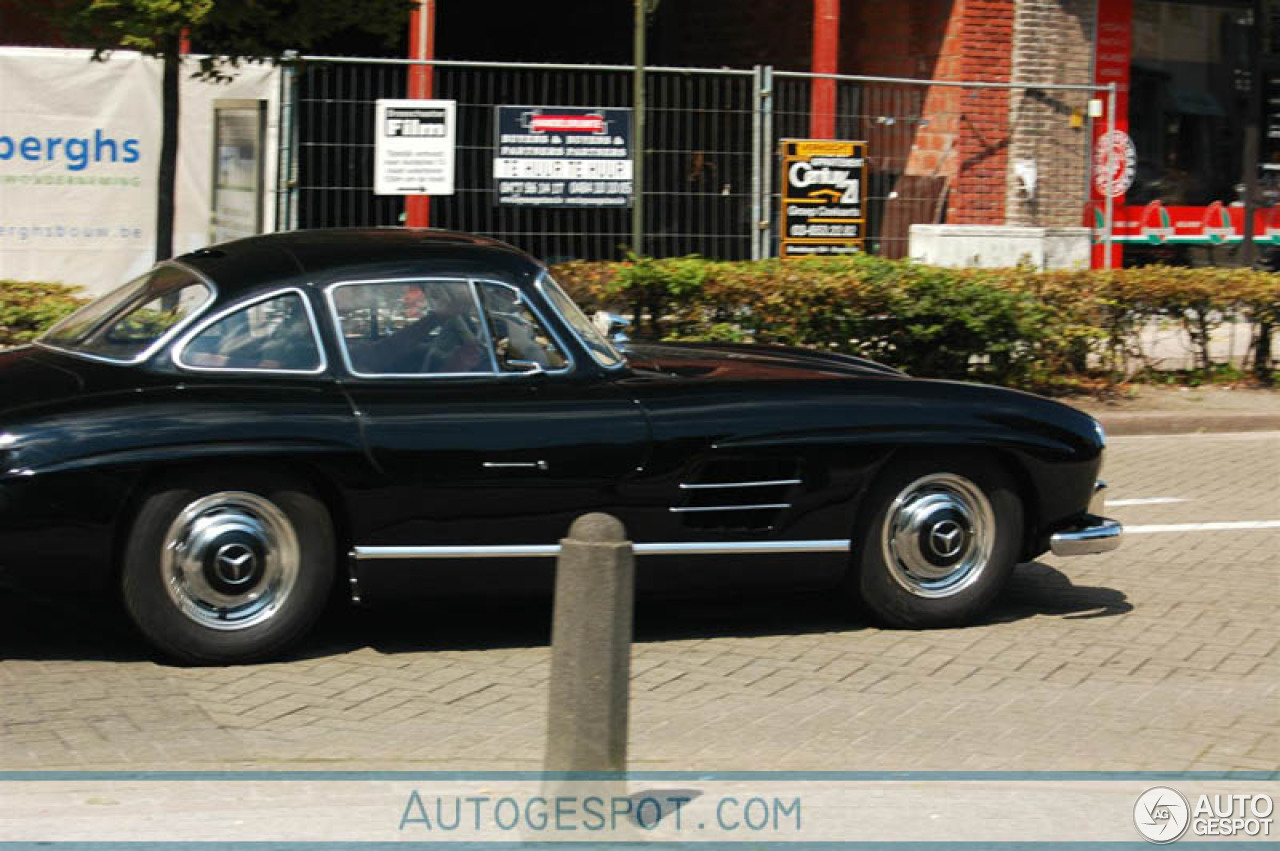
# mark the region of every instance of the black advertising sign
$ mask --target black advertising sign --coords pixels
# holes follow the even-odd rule
[[[631,109],[569,107],[497,106],[493,170],[496,201],[500,205],[556,207],[631,207],[633,188]]]
[[[865,165],[867,144],[863,142],[820,140],[782,140],[782,214],[781,257],[828,256],[862,253],[865,247]]]

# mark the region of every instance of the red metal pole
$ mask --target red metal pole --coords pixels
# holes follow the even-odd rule
[[[840,0],[814,0],[813,29],[812,72],[816,74],[838,74]],[[836,83],[833,79],[816,78],[811,81],[810,137],[817,139],[830,139],[835,137]]]
[[[434,58],[435,29],[435,0],[419,0],[410,17],[409,59],[428,60]],[[430,99],[433,93],[433,65],[413,65],[409,67],[408,88],[408,98]],[[409,227],[428,227],[430,220],[429,209],[430,197],[425,195],[413,195],[405,197],[405,225]]]

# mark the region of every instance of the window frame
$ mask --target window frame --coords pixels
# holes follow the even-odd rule
[[[181,262],[171,260],[153,267],[167,266],[176,267],[191,275],[194,283],[202,284],[207,289],[207,297],[196,309],[169,328],[133,358],[116,358],[82,351],[53,344],[41,339],[33,341],[36,346],[68,355],[93,361],[115,365],[134,366],[147,362],[206,313],[217,300],[219,293],[216,284],[209,278],[196,269]],[[118,310],[93,329],[95,334],[103,325],[124,315]]]
[[[342,363],[349,375],[362,380],[397,379],[430,380],[486,377],[501,380],[508,380],[536,375],[563,375],[571,372],[577,367],[571,348],[567,347],[554,324],[548,322],[542,311],[520,288],[500,280],[470,276],[449,276],[434,275],[388,278],[342,280],[329,284],[323,290]],[[357,371],[353,365],[338,310],[335,295],[340,288],[351,286],[389,284],[426,284],[431,283],[465,283],[481,320],[483,338],[490,367],[490,371],[441,373],[368,373]],[[515,291],[523,304],[527,306],[556,342],[567,361],[565,366],[555,370],[543,370],[536,372],[513,372],[501,370],[498,365],[496,348],[489,322],[489,317],[480,297],[478,286],[483,283],[498,285]]]
[[[302,287],[291,286],[269,291],[247,300],[232,304],[211,315],[190,330],[174,345],[171,356],[174,365],[185,371],[200,373],[220,373],[306,375],[311,376],[323,374],[328,371],[328,358],[319,329],[319,322],[307,293]],[[258,368],[211,366],[197,366],[182,361],[182,355],[190,342],[214,324],[240,311],[249,309],[261,303],[290,294],[296,294],[302,301],[313,341],[319,354],[320,363],[318,367],[306,370],[275,368]]]
[[[527,307],[533,315],[555,342],[559,352],[566,362],[564,366],[554,369],[541,369],[537,371],[508,371],[498,368],[496,372],[498,376],[543,374],[548,375],[562,375],[571,372],[576,366],[571,349],[566,346],[552,323],[548,322],[546,318],[529,297],[517,287],[508,283],[487,279],[472,278],[470,281],[479,301],[486,326],[486,333],[489,338],[491,357],[497,367],[496,341],[492,340],[492,330],[489,326],[489,315],[483,306],[483,299],[479,297],[479,285],[486,284],[503,287],[514,292],[518,298],[518,304]]]
[[[624,353],[618,349],[606,335],[601,335],[620,358],[616,363],[608,364],[601,361],[595,351],[581,335],[573,324],[546,291],[545,283],[550,280],[565,296],[570,302],[574,301],[551,276],[549,270],[544,269],[538,276],[534,285],[539,295],[547,304],[550,310],[554,312],[557,318],[585,351],[590,359],[601,369],[609,373],[625,371],[628,367],[627,359]],[[583,313],[589,323],[592,319]]]

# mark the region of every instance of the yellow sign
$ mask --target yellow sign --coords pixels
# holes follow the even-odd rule
[[[782,166],[781,257],[830,256],[863,253],[865,246],[866,141],[782,140]]]

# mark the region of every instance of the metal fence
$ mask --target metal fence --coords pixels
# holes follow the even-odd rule
[[[811,74],[745,69],[645,68],[644,219],[639,253],[662,257],[694,253],[724,260],[778,255],[779,141],[809,136]],[[511,64],[434,61],[434,97],[457,101],[458,121],[455,194],[431,199],[431,225],[495,236],[552,262],[568,259],[616,259],[633,248],[631,209],[569,209],[497,205],[492,176],[495,139],[495,105],[631,107],[634,69],[630,66]],[[897,257],[906,255],[910,224],[944,222],[954,191],[951,175],[962,157],[981,159],[987,152],[946,147],[982,98],[1005,98],[1013,130],[1022,107],[1083,115],[1096,87],[956,83],[836,75],[836,137],[868,141],[867,251]],[[404,199],[373,194],[374,110],[377,99],[406,97],[410,60],[304,57],[282,76],[277,222],[280,228],[396,225],[403,222]],[[997,155],[1041,162],[1040,184],[1056,187],[1052,200],[1019,199],[1017,182],[1000,175],[1004,222],[1044,216],[1037,204],[1059,205],[1079,225],[1088,199],[1089,145],[1060,141],[1030,121],[1027,130],[990,143]]]

